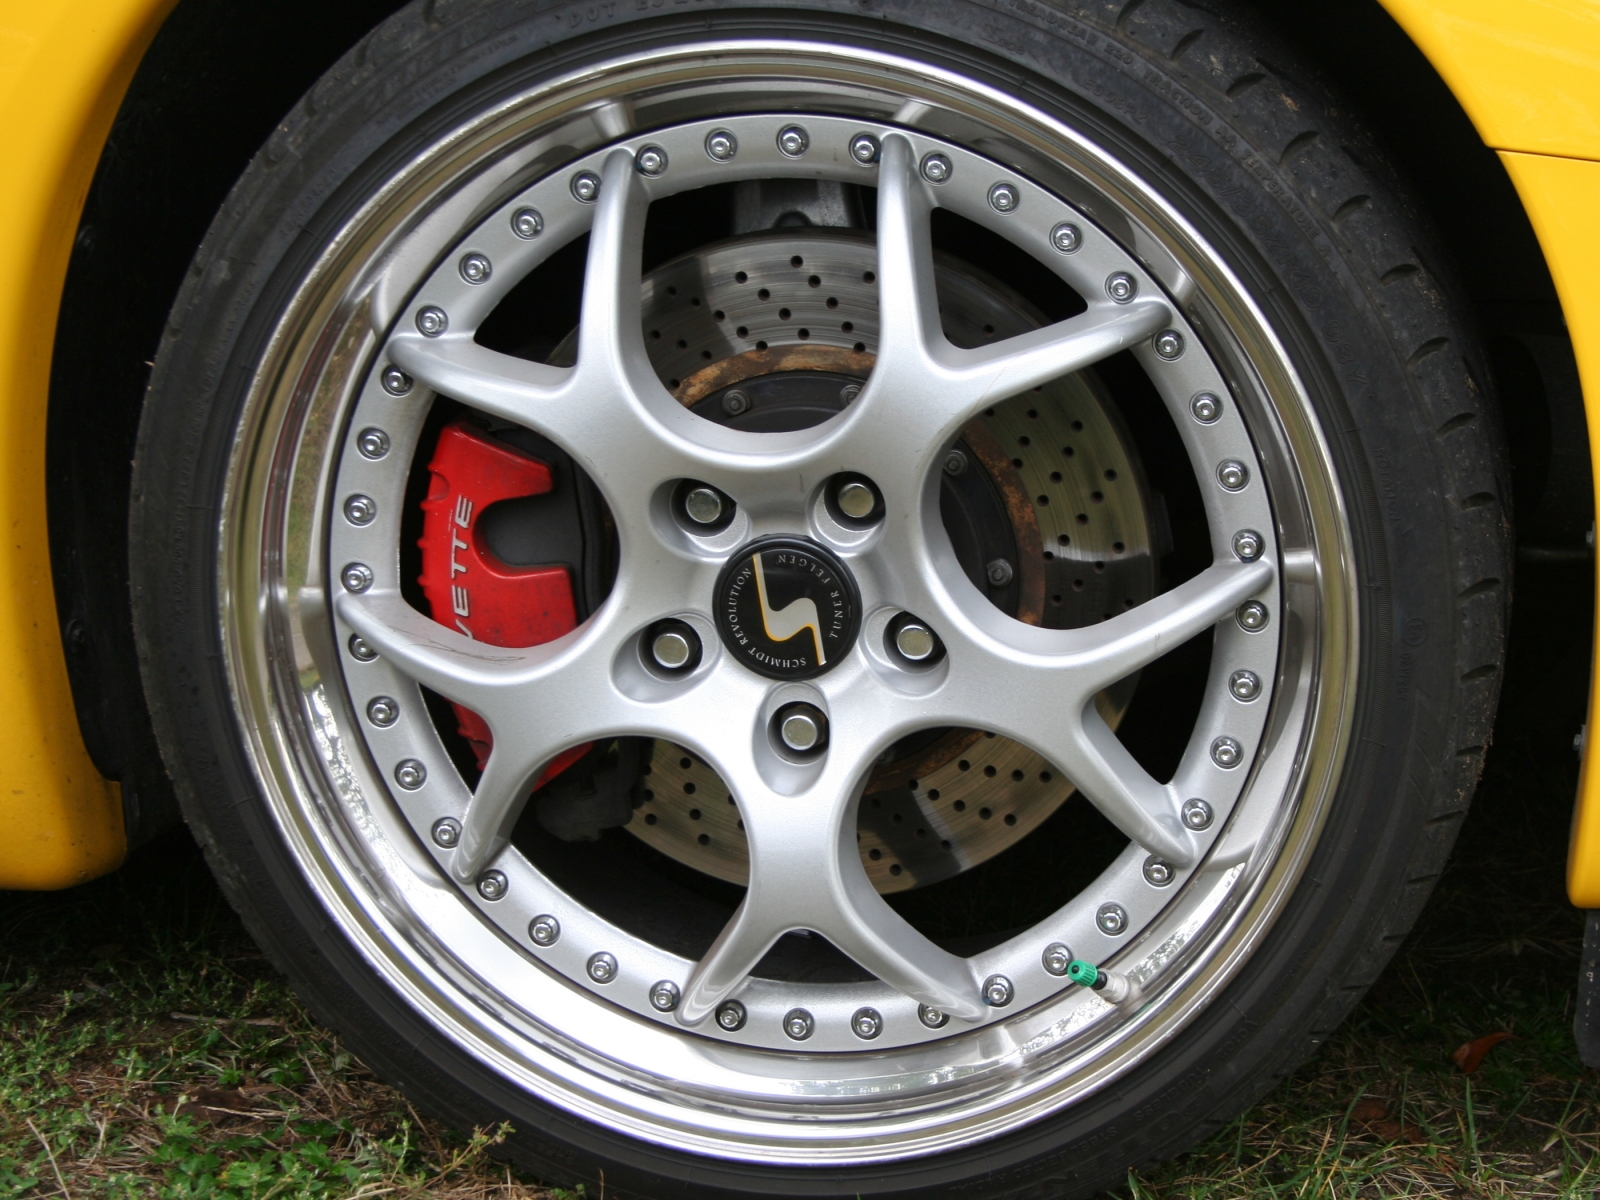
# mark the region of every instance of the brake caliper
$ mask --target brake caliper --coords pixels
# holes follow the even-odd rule
[[[478,519],[490,505],[503,500],[550,493],[554,482],[550,467],[541,460],[493,438],[465,421],[456,421],[443,429],[430,463],[430,489],[424,504],[420,583],[434,619],[488,645],[522,648],[549,642],[576,627],[577,617],[572,583],[567,566],[510,567],[492,554],[478,528]],[[492,748],[492,731],[478,714],[456,703],[458,729],[471,745],[481,771]],[[565,751],[549,764],[538,784],[544,784],[589,751],[587,743]]]

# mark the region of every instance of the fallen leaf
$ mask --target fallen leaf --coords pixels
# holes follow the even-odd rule
[[[1423,1141],[1424,1136],[1417,1124],[1403,1123],[1391,1117],[1384,1101],[1374,1098],[1363,1098],[1351,1109],[1351,1118],[1364,1125],[1373,1133],[1385,1141],[1414,1144]]]
[[[1450,1056],[1462,1073],[1473,1073],[1479,1068],[1488,1052],[1496,1045],[1512,1036],[1509,1032],[1501,1031],[1491,1033],[1463,1044]]]
[[[1368,1123],[1384,1120],[1388,1115],[1387,1107],[1383,1101],[1372,1098],[1366,1098],[1359,1101],[1351,1111],[1351,1118],[1357,1122]]]

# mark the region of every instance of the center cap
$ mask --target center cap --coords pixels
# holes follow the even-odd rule
[[[718,578],[714,602],[717,624],[725,645],[738,660],[757,673],[773,679],[796,680],[816,677],[843,661],[859,632],[859,600],[853,579],[840,561],[810,540],[778,536],[759,539],[746,545],[729,561]]]

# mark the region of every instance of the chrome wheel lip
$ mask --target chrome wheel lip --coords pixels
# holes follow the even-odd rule
[[[1277,437],[1297,460],[1319,468],[1301,541],[1313,533],[1317,551],[1285,554],[1282,588],[1306,590],[1322,607],[1318,643],[1279,672],[1301,685],[1295,701],[1274,711],[1274,734],[1316,733],[1304,746],[1298,737],[1257,767],[1250,783],[1294,798],[1245,860],[1225,866],[1203,959],[1176,964],[1150,1007],[1099,1036],[1088,1060],[1073,1057],[1083,1039],[1053,1025],[1047,1006],[1013,1010],[1000,1023],[943,1041],[919,1102],[892,1110],[868,1099],[888,1082],[904,1087],[911,1077],[875,1054],[855,1056],[870,1067],[847,1082],[819,1077],[812,1058],[781,1058],[675,1034],[675,1071],[642,1080],[634,1064],[603,1052],[633,1019],[602,1006],[572,1004],[571,985],[527,963],[525,1005],[495,1004],[493,1016],[462,998],[482,989],[461,961],[509,951],[501,933],[463,912],[458,894],[436,886],[383,891],[379,883],[438,877],[428,851],[402,837],[381,836],[383,799],[360,787],[372,766],[343,734],[356,720],[326,673],[347,633],[329,626],[318,541],[327,502],[325,467],[296,458],[297,446],[345,404],[329,367],[371,358],[377,334],[403,306],[371,278],[373,240],[397,233],[383,210],[460,148],[463,136],[427,155],[345,228],[289,307],[246,405],[224,502],[218,581],[227,665],[247,744],[273,819],[332,917],[383,978],[463,1050],[550,1103],[640,1138],[715,1156],[774,1163],[868,1163],[921,1155],[982,1140],[1068,1104],[1130,1068],[1170,1036],[1230,978],[1270,926],[1313,847],[1341,763],[1353,694],[1356,605],[1352,559],[1330,458],[1288,357],[1246,291],[1180,216],[1061,122],[998,92],[915,60],[863,51],[845,68],[827,46],[801,42],[735,40],[615,59],[544,86],[540,97],[562,97],[568,110],[625,91],[634,74],[658,76],[714,59],[721,76],[733,65],[782,76],[891,79],[948,111],[1002,125],[1023,156],[1071,153],[1082,180],[1144,218],[1128,239],[1171,294],[1254,341],[1233,366],[1288,406],[1251,412],[1252,428]],[[472,136],[491,141],[496,122],[513,123],[518,105],[512,102],[479,121]],[[767,1088],[753,1094],[750,1074],[728,1067],[740,1055],[767,1066]],[[578,1014],[558,1030],[536,1015],[561,1006]],[[311,345],[300,334],[313,327],[340,333]],[[797,1123],[785,1115],[798,1099],[813,1120]]]

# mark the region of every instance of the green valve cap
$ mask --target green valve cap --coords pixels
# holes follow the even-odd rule
[[[1082,960],[1075,959],[1070,962],[1067,972],[1069,978],[1075,983],[1081,986],[1093,988],[1100,981],[1100,973],[1094,965]]]

